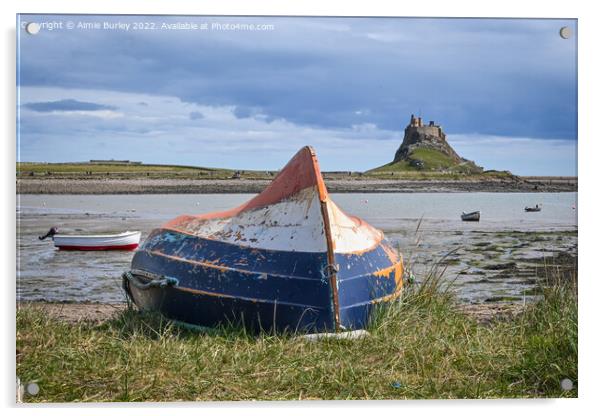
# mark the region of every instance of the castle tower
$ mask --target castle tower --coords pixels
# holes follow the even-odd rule
[[[409,127],[418,127],[418,121],[414,115],[413,113],[411,116]]]

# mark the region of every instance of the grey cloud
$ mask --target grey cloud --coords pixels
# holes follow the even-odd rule
[[[559,25],[574,25],[574,21],[502,19],[447,19],[233,18],[193,17],[187,19],[236,22],[275,23],[275,32],[211,32],[193,35],[189,32],[80,32],[77,37],[57,31],[21,38],[20,81],[23,85],[99,89],[173,96],[190,103],[234,106],[236,117],[245,118],[261,114],[269,120],[284,119],[300,125],[327,128],[347,128],[360,122],[373,123],[382,129],[395,130],[402,129],[410,113],[419,113],[442,124],[448,132],[493,134],[550,138],[576,136],[576,50],[574,40],[562,41],[556,32]],[[157,17],[109,17],[102,19],[151,21]],[[365,115],[356,115],[357,107],[369,110]],[[182,18],[168,17],[169,22]]]
[[[85,102],[72,99],[63,99],[63,100],[47,102],[33,102],[24,104],[23,106],[34,111],[43,113],[48,112],[60,111],[64,112],[71,111],[91,111],[112,110],[116,110],[118,107],[89,102]]]
[[[194,111],[189,113],[189,118],[192,120],[196,120],[203,119],[204,117],[202,113],[197,111]]]

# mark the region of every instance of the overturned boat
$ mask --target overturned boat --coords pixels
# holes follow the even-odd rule
[[[133,258],[130,271],[123,274],[124,290],[140,309],[158,311],[168,318],[194,325],[211,326],[231,322],[243,324],[254,329],[314,332],[364,328],[376,305],[396,298],[401,294],[403,265],[401,256],[386,242],[383,233],[358,218],[345,214],[329,197],[312,147],[303,147],[290,161],[265,190],[244,204],[228,211],[197,215],[182,215],[152,231]]]

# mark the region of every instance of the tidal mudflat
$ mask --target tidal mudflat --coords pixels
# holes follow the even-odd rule
[[[504,302],[521,303],[535,298],[538,279],[545,278],[545,264],[566,271],[576,270],[577,244],[576,193],[537,193],[531,194],[475,193],[423,194],[333,194],[333,200],[348,213],[359,216],[382,230],[404,256],[409,280],[414,275],[417,279],[436,266],[449,281],[453,280],[459,299],[469,303]],[[199,213],[227,209],[249,199],[248,194],[198,195],[19,195],[17,240],[18,270],[17,293],[19,301],[41,301],[118,303],[124,301],[120,280],[121,273],[129,267],[133,252],[64,252],[56,250],[50,241],[39,241],[36,237],[55,225],[63,232],[91,233],[141,230],[143,240],[151,229],[182,213]],[[483,217],[479,223],[463,223],[459,217],[461,211],[480,208]],[[524,205],[543,204],[544,208],[540,213],[524,213]]]

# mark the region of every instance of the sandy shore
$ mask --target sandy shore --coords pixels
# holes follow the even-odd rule
[[[124,303],[118,304],[85,302],[81,303],[39,302],[23,302],[17,304],[17,308],[24,306],[38,308],[44,311],[44,313],[53,318],[72,324],[80,322],[101,323],[106,321],[114,317],[120,312],[124,311],[128,306]],[[520,313],[524,308],[522,304],[500,303],[470,304],[464,304],[462,303],[457,306],[462,312],[472,317],[480,324],[487,324],[495,320],[504,319],[510,319]]]
[[[258,193],[271,182],[268,180],[230,179],[218,180],[212,179],[61,179],[53,178],[37,179],[17,179],[16,188],[18,194],[161,194],[174,193],[183,194],[187,193],[200,194],[223,193]],[[326,179],[326,185],[331,193],[380,193],[393,192],[397,193],[424,192],[577,192],[577,179],[530,178],[515,181],[487,180],[394,180],[372,179]]]
[[[108,320],[120,312],[124,311],[128,306],[124,303],[117,304],[111,303],[99,303],[91,302],[73,303],[51,302],[17,302],[17,309],[23,306],[30,307],[43,310],[45,314],[53,318],[69,323],[74,323],[83,321],[94,323],[101,323]]]

